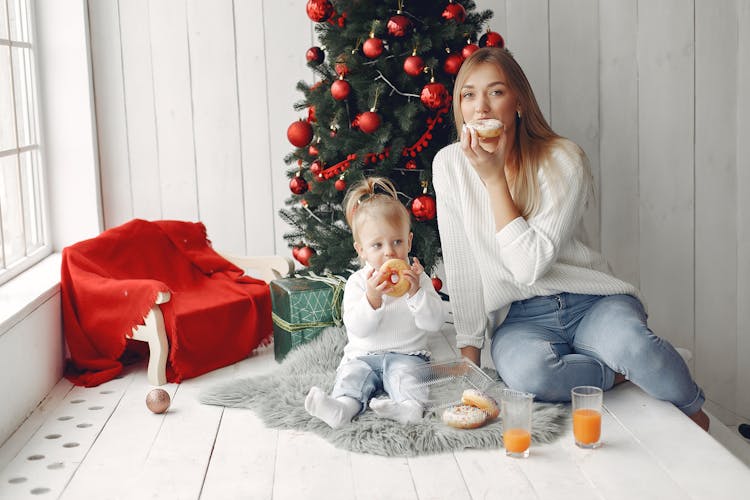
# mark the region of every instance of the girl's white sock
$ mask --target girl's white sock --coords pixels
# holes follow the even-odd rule
[[[415,400],[409,400],[399,403],[387,397],[382,399],[375,399],[371,400],[369,406],[379,416],[395,420],[402,424],[419,422],[422,419],[424,410],[421,404]]]
[[[359,412],[361,405],[359,401],[353,398],[345,396],[333,398],[327,394],[320,388],[313,386],[306,397],[304,407],[309,414],[323,421],[332,428],[337,428],[346,423],[350,422],[355,415]]]

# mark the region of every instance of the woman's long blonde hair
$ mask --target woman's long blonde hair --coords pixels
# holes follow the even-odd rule
[[[552,169],[548,160],[554,145],[564,142],[571,144],[553,131],[542,114],[528,79],[520,66],[509,51],[503,48],[486,47],[475,51],[471,56],[464,61],[456,78],[453,95],[453,112],[459,139],[464,122],[461,110],[461,90],[470,74],[481,64],[493,64],[503,71],[506,79],[506,85],[517,100],[520,113],[515,120],[515,137],[511,149],[510,167],[516,174],[509,185],[514,202],[525,218],[535,215],[540,206],[541,196],[538,178],[538,170],[544,167],[544,173],[554,190],[559,193],[560,173]],[[585,175],[591,183],[588,165],[584,160]],[[577,152],[585,160],[585,154],[578,148]]]
[[[358,243],[358,231],[362,220],[367,216],[374,216],[381,217],[388,222],[400,221],[406,228],[410,227],[410,216],[408,211],[398,198],[398,193],[394,185],[389,179],[382,177],[370,177],[361,180],[350,188],[345,197],[343,204],[347,221],[352,231],[354,241]]]

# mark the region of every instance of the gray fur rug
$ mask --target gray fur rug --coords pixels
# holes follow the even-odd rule
[[[472,430],[459,430],[446,426],[435,415],[429,415],[417,424],[402,424],[378,417],[369,409],[347,425],[335,430],[308,414],[304,408],[304,400],[311,386],[316,385],[327,391],[331,389],[346,340],[345,332],[340,328],[330,327],[313,340],[294,349],[272,373],[266,375],[226,382],[204,391],[200,396],[201,403],[221,406],[249,408],[256,412],[268,427],[310,431],[318,434],[340,448],[352,451],[387,456],[411,456],[474,448],[502,448],[502,422],[501,417],[480,428]],[[568,421],[568,411],[565,405],[535,403],[532,419],[532,436],[535,443],[553,442],[560,434]]]

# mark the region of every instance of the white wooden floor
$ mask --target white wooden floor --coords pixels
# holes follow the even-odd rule
[[[750,469],[670,405],[649,398],[629,382],[605,394],[606,410],[603,421],[603,448],[585,451],[575,447],[570,429],[555,444],[533,445],[527,460],[506,458],[502,449],[466,451],[410,458],[388,458],[352,453],[335,448],[312,433],[268,429],[251,411],[202,405],[196,400],[201,389],[227,379],[265,373],[277,365],[269,348],[237,364],[186,382],[164,386],[173,397],[168,413],[154,416],[145,406],[145,396],[150,389],[144,365],[134,366],[121,378],[94,388],[78,388],[63,379],[19,430],[0,448],[0,498],[127,499],[384,499],[575,498],[602,498],[715,499],[750,498]],[[433,352],[440,360],[454,356],[452,326],[448,325],[431,339]]]

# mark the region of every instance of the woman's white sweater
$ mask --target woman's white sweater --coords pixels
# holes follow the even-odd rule
[[[433,182],[436,194],[439,231],[459,348],[466,346],[484,347],[485,333],[490,335],[504,320],[512,302],[536,296],[543,296],[564,292],[599,295],[628,294],[641,298],[635,287],[612,276],[608,265],[603,256],[586,246],[576,236],[589,194],[583,151],[571,141],[561,140],[550,156],[550,167],[560,173],[555,185],[558,192],[554,194],[542,168],[538,175],[541,197],[540,210],[529,220],[519,217],[497,232],[488,195],[483,183],[457,143],[447,146],[438,152],[433,161]]]

